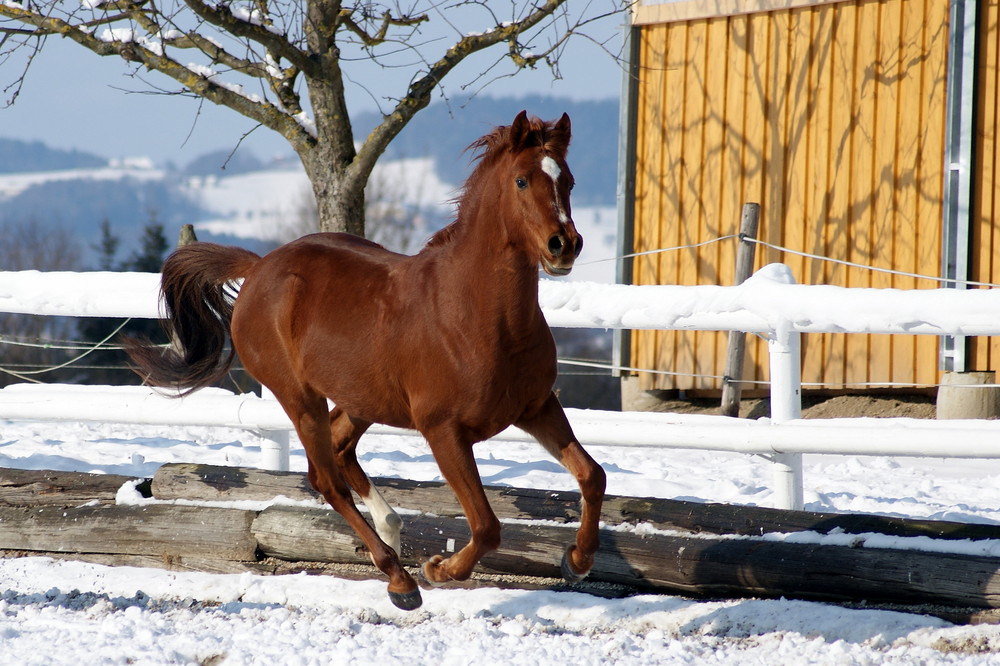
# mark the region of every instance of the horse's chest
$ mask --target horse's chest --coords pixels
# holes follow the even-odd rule
[[[511,348],[475,363],[477,370],[469,375],[466,389],[470,395],[478,396],[481,401],[493,404],[501,411],[511,410],[519,413],[526,403],[535,401],[548,395],[552,388],[556,375],[555,353],[543,344],[521,349]]]

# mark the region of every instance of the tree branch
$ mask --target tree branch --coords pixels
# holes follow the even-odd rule
[[[265,25],[260,25],[236,17],[227,5],[210,6],[198,0],[184,0],[185,4],[199,17],[218,28],[235,36],[251,40],[259,44],[278,57],[286,59],[298,70],[309,76],[323,76],[316,63],[303,51],[293,45],[288,39],[272,31]]]
[[[519,35],[537,25],[556,11],[567,0],[546,0],[542,5],[537,7],[524,18],[516,22],[500,25],[486,33],[466,35],[448,49],[444,56],[430,66],[428,72],[410,84],[407,95],[400,100],[392,111],[384,120],[366,139],[359,150],[354,165],[355,177],[366,179],[380,156],[392,141],[416,113],[430,103],[432,92],[445,76],[467,57],[501,42],[516,40]],[[520,68],[525,67],[515,59],[515,64]]]
[[[173,79],[193,93],[217,104],[225,106],[274,130],[286,138],[294,147],[303,148],[316,140],[294,117],[264,100],[255,100],[245,95],[235,86],[226,86],[214,80],[211,73],[198,72],[184,66],[163,53],[162,43],[148,40],[144,43],[129,39],[101,38],[94,36],[91,30],[82,28],[58,18],[45,16],[12,4],[0,4],[0,16],[4,16],[35,27],[35,36],[57,35],[70,39],[98,55],[105,56],[118,55],[128,61],[140,63]]]
[[[381,26],[375,34],[368,34],[358,23],[353,20],[352,15],[355,10],[349,9],[342,9],[338,18],[339,22],[359,38],[365,46],[370,47],[384,43],[389,28],[393,26],[414,27],[428,20],[427,13],[412,17],[408,16],[393,17],[388,10],[383,14]]]

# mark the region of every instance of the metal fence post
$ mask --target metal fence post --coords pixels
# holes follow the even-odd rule
[[[768,341],[770,369],[770,397],[771,423],[778,424],[788,420],[801,418],[801,376],[800,333],[787,330],[778,330],[770,335]],[[803,493],[803,470],[801,453],[775,453],[769,456],[774,466],[773,477],[778,508],[796,510],[802,510],[804,502]]]

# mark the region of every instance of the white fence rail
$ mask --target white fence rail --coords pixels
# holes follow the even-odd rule
[[[738,287],[627,286],[547,281],[540,282],[540,302],[551,326],[632,329],[731,330],[759,333],[768,338],[771,357],[771,418],[753,421],[722,417],[567,410],[579,439],[589,445],[709,449],[767,455],[774,461],[777,503],[784,508],[802,508],[802,453],[947,457],[1000,458],[1000,421],[936,421],[905,419],[843,419],[801,421],[799,334],[825,332],[948,335],[1000,335],[1000,290],[927,290],[855,289],[794,284],[787,266],[770,265]],[[14,385],[0,390],[0,419],[90,420],[138,423],[237,426],[263,431],[275,441],[262,463],[271,469],[288,469],[287,433],[293,426],[275,401],[209,389],[182,399],[167,398],[147,388],[62,385]],[[46,273],[0,271],[0,312],[71,316],[159,317],[157,299],[158,275],[130,273]],[[527,435],[511,427],[496,438],[526,440]],[[372,432],[401,432],[377,426]]]

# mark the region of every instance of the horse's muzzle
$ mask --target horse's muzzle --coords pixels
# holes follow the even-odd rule
[[[576,259],[582,250],[583,244],[583,239],[574,229],[571,233],[562,232],[554,234],[549,238],[546,249],[551,258],[543,256],[541,264],[546,273],[556,276],[563,276],[569,274]]]

